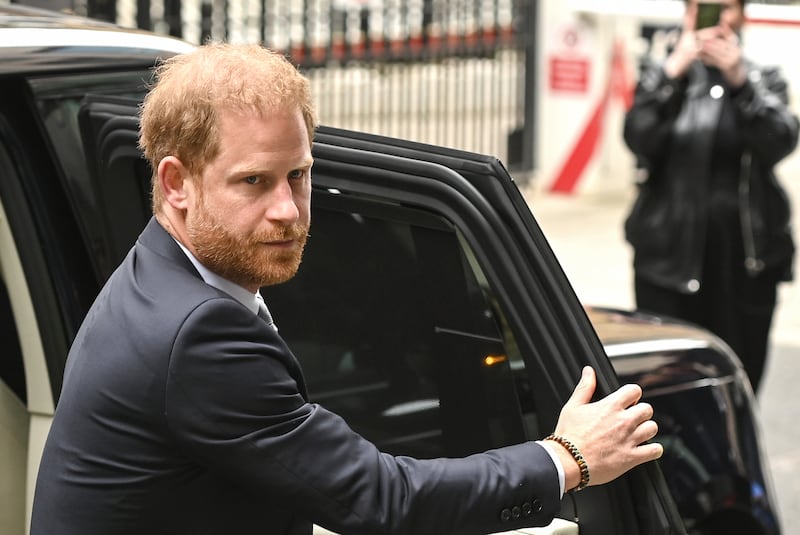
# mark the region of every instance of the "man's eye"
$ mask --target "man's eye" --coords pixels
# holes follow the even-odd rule
[[[252,175],[247,177],[243,180],[249,184],[255,184],[259,183],[260,180],[258,176]]]
[[[289,178],[294,179],[298,179],[304,177],[306,173],[306,171],[302,169],[296,169],[298,170],[294,170],[289,174]]]

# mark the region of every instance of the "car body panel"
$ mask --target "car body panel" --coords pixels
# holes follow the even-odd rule
[[[641,384],[645,398],[654,408],[665,453],[660,462],[687,525],[708,530],[713,523],[717,532],[780,533],[771,478],[762,465],[763,453],[758,439],[760,432],[754,408],[757,404],[745,372],[737,356],[721,339],[705,330],[679,320],[642,313],[590,307],[589,314],[621,381]]]
[[[80,17],[54,13],[50,11],[11,5],[0,6],[0,47],[3,57],[3,66],[0,76],[22,73],[29,75],[39,73],[51,73],[63,70],[84,71],[115,69],[139,66],[152,66],[154,59],[192,50],[193,45],[178,39],[137,30],[125,29],[109,24]]]

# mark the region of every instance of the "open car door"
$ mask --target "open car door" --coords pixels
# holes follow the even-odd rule
[[[99,251],[93,259],[95,271],[102,283],[123,259],[152,214],[150,199],[150,168],[138,147],[138,111],[139,101],[131,98],[96,95],[89,95],[83,99],[78,115],[78,120],[92,188],[97,200],[97,210],[101,225],[92,225],[84,221],[84,228],[91,228]]]
[[[548,435],[586,364],[598,371],[598,397],[619,387],[616,375],[591,324],[513,179],[496,158],[399,140],[322,127],[315,136],[311,232],[299,273],[291,282],[262,289],[281,333],[304,367],[311,399],[342,415],[352,427],[387,452],[421,457],[458,456]],[[121,258],[149,217],[149,201],[141,193],[142,184],[149,184],[149,172],[135,149],[136,102],[84,102],[82,126],[87,156],[94,160],[94,177],[107,205],[109,258]],[[638,467],[612,483],[567,495],[560,519],[542,533],[577,533],[578,523],[582,534],[685,534],[681,519],[656,462]]]

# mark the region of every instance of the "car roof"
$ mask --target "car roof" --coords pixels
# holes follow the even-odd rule
[[[195,46],[183,40],[134,29],[123,28],[113,24],[65,13],[14,5],[2,5],[0,9],[0,75],[59,71],[150,66],[158,59],[191,50]]]

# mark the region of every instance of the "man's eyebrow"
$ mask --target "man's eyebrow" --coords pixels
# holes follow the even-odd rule
[[[230,175],[234,175],[238,176],[243,175],[253,175],[264,174],[270,170],[260,166],[241,166],[243,167],[234,168],[230,170]]]
[[[230,170],[230,175],[242,176],[243,175],[252,175],[267,174],[275,172],[275,168],[272,166],[265,166],[257,164],[250,165],[248,164],[242,164],[241,167],[236,167]],[[293,169],[308,168],[313,166],[314,158],[302,158],[290,167]]]

